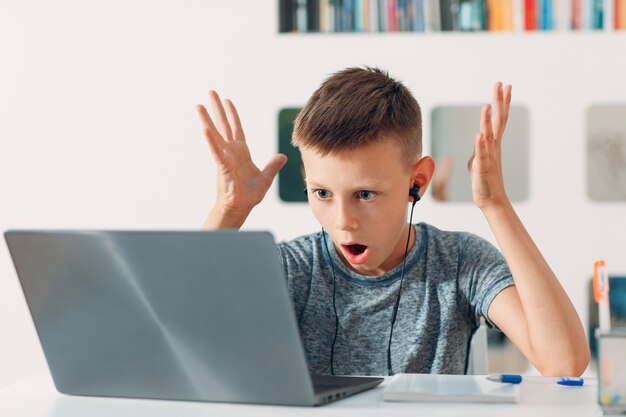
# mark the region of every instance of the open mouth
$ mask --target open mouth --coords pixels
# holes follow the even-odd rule
[[[362,264],[367,260],[369,252],[368,250],[368,246],[360,244],[342,244],[342,248],[344,249],[344,254],[348,261],[352,264]]]
[[[350,245],[344,245],[345,248],[352,254],[356,256],[362,254],[367,248],[367,246],[358,244],[352,244]]]

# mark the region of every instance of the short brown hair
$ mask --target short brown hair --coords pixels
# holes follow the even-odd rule
[[[422,121],[420,107],[408,88],[381,69],[366,66],[363,68],[355,67],[347,68],[333,74],[323,82],[310,98],[295,120],[292,143],[295,147],[312,148],[323,155],[332,154],[354,149],[389,136],[397,140],[410,165],[422,154]]]

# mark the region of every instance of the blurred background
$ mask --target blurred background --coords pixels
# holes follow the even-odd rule
[[[465,166],[478,125],[477,108],[490,101],[495,81],[513,85],[514,112],[505,138],[507,178],[515,208],[573,302],[587,330],[593,305],[589,303],[589,285],[595,259],[605,259],[610,275],[626,275],[626,32],[617,30],[385,33],[280,33],[278,0],[54,0],[0,0],[0,229],[33,228],[60,229],[199,229],[214,201],[215,171],[195,110],[196,103],[208,104],[208,90],[214,89],[237,106],[254,160],[261,166],[279,149],[281,136],[289,135],[289,123],[320,83],[332,73],[349,66],[379,66],[407,85],[421,105],[424,123],[424,153],[436,157],[442,190],[428,193],[417,208],[413,218],[444,229],[470,231],[496,243],[482,214],[468,198],[469,182]],[[45,361],[4,241],[0,246],[0,387],[32,374],[47,372]],[[271,230],[279,241],[316,231],[320,228],[305,202],[289,199],[289,181],[277,181],[243,228]],[[503,357],[494,367],[526,369],[527,364],[496,335],[489,358]]]

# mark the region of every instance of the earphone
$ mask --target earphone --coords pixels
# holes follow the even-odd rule
[[[406,258],[411,235],[413,210],[416,203],[421,199],[419,195],[420,187],[415,183],[409,191],[409,195],[413,198],[410,215],[409,224],[409,229],[401,272],[400,283],[392,315],[387,352],[387,361],[388,375],[393,375],[391,359],[391,345],[392,337],[401,295]],[[326,250],[331,266],[333,285],[332,295],[333,299],[333,309],[335,317],[335,330],[330,353],[330,361],[331,375],[334,375],[334,353],[336,341],[338,333],[339,320],[336,308],[336,281],[335,277],[334,264],[329,252],[324,229],[322,227],[322,236],[325,250]]]
[[[420,200],[421,198],[419,195],[420,187],[416,184],[415,183],[409,191],[409,196],[410,196],[414,199],[413,204]]]

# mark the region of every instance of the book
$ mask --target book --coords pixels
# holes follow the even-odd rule
[[[356,32],[363,32],[364,25],[363,24],[363,13],[362,4],[360,0],[353,0],[352,10],[353,18],[353,30]]]
[[[331,32],[335,32],[336,30],[336,20],[337,22],[336,13],[337,15],[335,0],[328,0],[328,13],[327,18],[328,22],[327,23],[328,31]]]
[[[572,22],[571,26],[573,30],[583,30],[583,7],[582,0],[572,0]]]
[[[512,31],[514,28],[514,19],[513,15],[514,11],[513,6],[513,0],[502,0],[500,7],[501,18],[500,25],[500,30],[508,31]]]
[[[526,31],[534,31],[536,28],[535,0],[525,0],[524,6],[525,18],[525,22],[524,27]]]
[[[516,32],[520,32],[524,30],[524,13],[525,7],[524,0],[513,0],[513,30]]]
[[[341,0],[342,10],[342,25],[341,30],[345,32],[352,32],[354,28],[354,21],[353,8],[354,4],[353,0]]]
[[[541,20],[542,24],[542,28],[545,32],[553,29],[553,0],[542,0],[541,6],[542,6],[541,14],[542,16]]]
[[[404,0],[396,0],[396,19],[397,31],[401,32],[406,31],[405,24],[405,9]]]
[[[487,29],[490,31],[499,31],[500,29],[502,14],[501,16],[500,4],[501,6],[500,0],[487,0]]]
[[[380,32],[379,23],[379,0],[369,0],[369,30],[372,32]]]
[[[362,25],[362,30],[363,32],[367,32],[371,31],[370,26],[370,1],[368,0],[357,0],[361,2],[362,18],[361,27]]]
[[[567,31],[571,30],[572,26],[572,2],[569,0],[555,0],[553,8],[553,29],[560,31]]]
[[[307,32],[320,32],[320,0],[308,0],[306,4],[307,16]]]
[[[414,16],[413,25],[414,31],[422,32],[425,30],[424,17],[424,11],[423,0],[413,0],[413,8],[415,13]]]
[[[582,15],[583,29],[588,30],[593,30],[594,18],[593,20],[594,14],[594,4],[595,0],[583,0]]]
[[[330,30],[328,22],[329,18],[329,4],[328,0],[319,0],[319,28],[320,32],[329,32]]]
[[[440,5],[440,13],[441,31],[459,31],[459,0],[441,0]]]
[[[599,30],[603,29],[604,19],[604,0],[592,0],[591,15],[591,30]]]
[[[390,32],[394,32],[398,31],[397,18],[397,0],[388,0],[387,7],[387,30]]]
[[[622,30],[626,29],[626,0],[616,0],[614,12],[615,18],[615,28],[618,29],[622,29]]]
[[[417,401],[440,402],[476,402],[499,403],[512,403],[519,402],[520,390],[520,385],[489,381],[485,376],[469,375],[446,375],[424,374],[396,374],[385,386],[382,398],[386,401]]]
[[[604,30],[611,31],[615,29],[614,21],[615,1],[613,0],[604,0],[603,7],[604,8],[603,13],[604,16],[603,27]]]
[[[295,5],[296,11],[296,28],[298,32],[303,32],[303,33],[308,31],[308,27],[307,4],[307,0],[297,0]]]
[[[441,20],[440,5],[439,0],[424,0],[424,9],[425,31],[432,32],[437,32],[441,30]]]
[[[544,29],[544,3],[549,0],[534,0],[535,2],[535,29],[540,31]]]
[[[291,0],[279,0],[279,32],[290,32],[295,31],[295,10],[294,5]]]
[[[474,6],[471,0],[461,0],[459,12],[459,16],[460,28],[461,31],[470,31],[475,30],[474,25]]]

